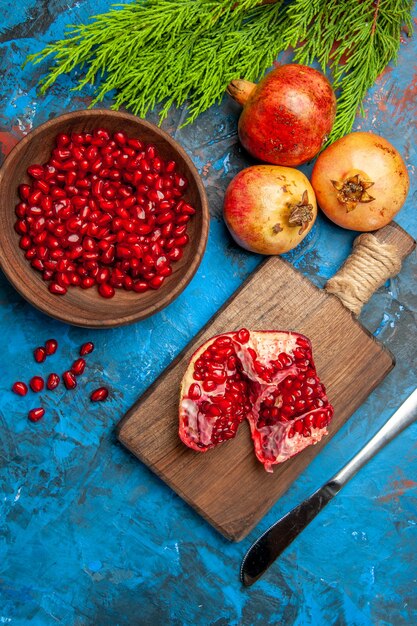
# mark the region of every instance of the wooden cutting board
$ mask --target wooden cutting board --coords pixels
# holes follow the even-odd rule
[[[353,316],[337,298],[316,287],[280,257],[270,257],[255,271],[128,412],[118,425],[117,432],[120,441],[228,539],[238,541],[245,537],[297,477],[393,367],[395,358]],[[179,385],[192,354],[199,345],[212,336],[224,332],[236,330],[242,327],[257,330],[279,329],[292,330],[305,334],[311,339],[317,369],[335,409],[328,437],[282,464],[275,466],[273,474],[268,474],[256,459],[246,421],[241,425],[236,438],[204,454],[195,452],[183,445],[178,436],[178,415]],[[415,242],[398,225],[392,224],[378,232],[379,239],[396,245],[403,259],[412,251]]]

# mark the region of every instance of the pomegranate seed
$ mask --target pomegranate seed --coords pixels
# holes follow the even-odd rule
[[[25,236],[22,236],[19,242],[20,249],[27,250],[31,247],[32,242],[31,238],[29,236],[23,235]]]
[[[285,353],[280,353],[278,356],[278,360],[281,364],[284,367],[288,367],[292,365],[293,361],[289,355]]]
[[[138,293],[143,293],[149,289],[149,286],[147,282],[145,281],[135,281],[133,285],[133,290]]]
[[[63,148],[67,146],[70,142],[71,141],[69,136],[63,133],[61,133],[57,135],[56,140],[56,144],[59,148]]]
[[[38,376],[35,376],[30,380],[29,385],[33,392],[37,393],[43,390],[44,388],[44,381],[42,377]]]
[[[60,376],[55,373],[50,373],[47,379],[46,385],[48,390],[52,390],[56,388],[59,385],[60,381]]]
[[[201,390],[200,386],[196,383],[194,383],[190,386],[188,394],[191,399],[198,399],[201,395]]]
[[[180,248],[174,247],[172,248],[171,248],[167,254],[170,260],[174,261],[178,261],[179,260],[182,258],[183,252]]]
[[[299,400],[297,400],[294,405],[296,410],[298,411],[302,411],[305,410],[306,406],[306,404],[305,400],[301,399]]]
[[[27,170],[28,175],[35,179],[41,179],[44,174],[44,170],[42,166],[40,165],[31,165]]]
[[[115,294],[115,290],[110,284],[106,283],[103,283],[99,285],[98,290],[101,296],[108,299],[112,298]]]
[[[34,358],[37,363],[41,363],[45,361],[46,357],[46,349],[43,347],[39,347],[34,350]]]
[[[51,282],[49,286],[49,291],[54,294],[57,295],[64,295],[67,293],[67,289],[59,284],[55,282]]]
[[[65,386],[68,390],[73,389],[77,386],[77,382],[74,374],[70,371],[65,371],[62,375],[62,376]]]
[[[176,168],[176,162],[172,160],[167,162],[165,168],[165,172],[170,173],[174,172],[174,171]]]
[[[227,361],[227,366],[228,370],[235,370],[237,364],[237,360],[235,356],[231,356]]]
[[[28,414],[28,419],[33,422],[36,422],[40,420],[45,414],[45,410],[42,408],[35,408],[31,410],[30,410]]]
[[[205,380],[202,385],[205,392],[213,391],[217,387],[217,383],[212,380]]]
[[[94,348],[94,344],[91,342],[87,342],[83,344],[80,349],[80,356],[85,356],[93,352]]]
[[[163,274],[160,274],[150,279],[152,280],[149,281],[149,286],[153,289],[157,289],[161,286],[165,279],[165,276],[161,275]]]
[[[185,214],[190,216],[195,214],[196,212],[196,210],[190,205],[184,202],[181,208],[181,213]]]
[[[51,356],[49,355],[53,355],[56,352],[58,345],[57,341],[54,339],[48,339],[45,343],[45,347],[46,355]]]
[[[107,399],[108,395],[108,389],[104,387],[100,387],[92,392],[90,396],[91,401],[94,402],[103,401]]]
[[[18,234],[23,235],[27,234],[28,230],[28,226],[26,221],[24,220],[18,220],[15,224],[14,228]]]
[[[183,247],[188,243],[187,222],[195,210],[181,199],[187,184],[186,178],[176,171],[176,161],[164,161],[157,153],[156,147],[128,137],[124,131],[116,131],[112,137],[106,129],[98,129],[91,133],[83,132],[57,135],[56,144],[47,163],[43,165],[34,164],[27,169],[34,182],[32,186],[21,184],[18,189],[21,200],[16,207],[15,231],[21,236],[19,244],[34,269],[42,273],[42,278],[49,283],[49,291],[56,295],[65,295],[69,286],[79,286],[85,290],[97,283],[100,295],[107,298],[113,297],[115,287],[143,292],[149,289],[158,289],[172,272],[171,264],[183,256]],[[167,260],[155,270],[155,263],[162,256]],[[135,259],[138,263],[127,265],[119,261]],[[57,268],[45,264],[56,261],[61,262]],[[97,262],[94,267],[87,265],[93,261]],[[122,275],[116,275],[116,270],[121,271]]]
[[[31,191],[31,187],[29,185],[25,184],[20,184],[18,188],[18,191],[19,195],[23,201],[28,199]]]
[[[239,343],[244,344],[248,342],[250,337],[250,334],[248,330],[244,328],[243,328],[239,330],[236,335],[236,338]]]
[[[94,284],[95,283],[94,279],[89,277],[86,277],[81,280],[81,284],[80,285],[82,289],[86,289],[91,288]]]
[[[22,219],[25,218],[28,212],[28,205],[24,202],[22,202],[17,204],[15,208],[15,212],[16,216]]]
[[[127,142],[127,137],[125,133],[120,131],[115,133],[114,132],[113,138],[116,143],[121,146],[125,146]]]
[[[72,365],[70,370],[73,374],[77,376],[82,374],[84,372],[86,364],[85,360],[82,358],[78,358]]]
[[[26,395],[28,391],[28,387],[27,386],[24,382],[19,381],[14,383],[12,387],[12,391],[16,394],[21,396],[25,396]]]
[[[298,420],[294,422],[294,426],[295,432],[300,433],[298,434],[302,433],[302,432],[304,428],[303,422],[302,420]]]
[[[209,406],[206,412],[206,414],[212,417],[217,417],[221,415],[221,411],[219,407],[212,404],[213,405]]]
[[[175,239],[175,243],[176,247],[181,247],[179,248],[186,246],[189,241],[189,236],[186,234],[181,235],[183,236],[177,237]]]

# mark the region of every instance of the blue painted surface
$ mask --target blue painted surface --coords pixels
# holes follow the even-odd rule
[[[14,626],[59,624],[68,625],[214,624],[221,626],[244,624],[346,624],[358,626],[417,623],[417,530],[416,526],[417,426],[413,425],[366,467],[293,544],[257,585],[246,591],[238,582],[238,569],[244,552],[257,535],[339,468],[390,415],[416,385],[415,336],[415,255],[406,261],[400,276],[378,291],[360,319],[397,356],[396,368],[247,538],[240,544],[229,544],[140,463],[117,444],[113,428],[123,414],[261,260],[234,246],[221,220],[222,193],[234,174],[250,162],[240,149],[236,136],[237,108],[226,100],[201,116],[193,126],[178,130],[182,111],[173,112],[164,126],[188,151],[201,172],[208,191],[213,218],[207,252],[195,278],[176,302],[154,317],[121,330],[89,331],[61,324],[35,311],[0,275],[0,623]],[[4,156],[27,131],[55,115],[87,106],[90,92],[71,93],[72,78],[63,79],[43,98],[35,87],[46,66],[19,68],[26,55],[42,48],[47,41],[62,37],[66,23],[77,23],[108,8],[107,0],[84,0],[67,4],[63,0],[10,2],[3,0],[0,39],[0,66],[3,77],[0,101],[0,139]],[[416,40],[407,40],[402,45],[398,65],[383,74],[366,99],[366,115],[355,126],[382,134],[403,153],[411,175],[411,191],[397,221],[416,237],[417,95]],[[88,361],[88,371],[73,396],[60,390],[42,395],[47,414],[37,425],[27,422],[26,412],[35,402],[32,395],[20,400],[8,390],[15,379],[29,379],[35,372],[64,371],[85,340],[95,341],[96,349]],[[307,240],[287,258],[319,286],[334,273],[350,250],[353,234],[339,229],[321,216]],[[30,351],[51,336],[59,340],[59,352],[45,364],[35,367]],[[111,399],[104,405],[91,405],[87,392],[102,382],[111,388]]]

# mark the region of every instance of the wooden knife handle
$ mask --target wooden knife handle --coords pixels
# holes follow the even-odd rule
[[[412,237],[394,221],[383,228],[373,233],[364,233],[355,239],[352,253],[334,276],[329,280],[325,286],[326,291],[337,296],[345,306],[357,316],[360,312],[362,307],[371,297],[375,291],[385,283],[387,279],[396,275],[400,271],[402,262],[415,248],[416,243]]]

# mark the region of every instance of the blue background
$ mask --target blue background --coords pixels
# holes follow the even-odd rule
[[[376,457],[310,525],[255,586],[244,590],[237,577],[242,556],[257,535],[329,477],[373,434],[416,386],[416,334],[415,252],[404,264],[402,272],[377,293],[361,314],[361,321],[397,356],[395,369],[244,541],[236,545],[227,542],[145,467],[116,442],[114,427],[123,414],[260,262],[261,258],[237,248],[226,232],[221,216],[223,191],[234,175],[250,162],[236,140],[238,108],[227,99],[201,116],[192,126],[179,130],[185,111],[173,111],[163,127],[185,147],[201,173],[208,192],[212,219],[207,252],[193,281],[172,305],[148,320],[121,329],[93,331],[71,327],[44,316],[24,301],[0,274],[0,624],[79,625],[214,624],[218,626],[245,624],[312,624],[417,624],[416,506],[417,464],[417,425],[412,426]],[[86,0],[70,3],[60,0],[1,2],[0,69],[2,76],[0,127],[2,159],[26,132],[57,114],[86,107],[92,98],[89,91],[70,93],[75,76],[63,78],[43,97],[36,86],[48,65],[20,67],[26,56],[63,35],[66,23],[79,23],[109,7],[109,2]],[[417,95],[416,40],[407,38],[401,46],[398,65],[384,72],[365,100],[365,118],[358,118],[355,127],[382,134],[400,150],[406,160],[412,184],[408,199],[396,221],[416,237]],[[320,216],[309,238],[286,258],[318,285],[323,285],[348,255],[354,234],[339,228]],[[52,370],[63,371],[72,362],[81,343],[92,339],[97,348],[88,361],[88,371],[74,393],[43,393],[42,402],[48,413],[37,425],[27,421],[27,410],[40,402],[32,394],[20,399],[10,392],[12,382]],[[34,366],[31,351],[52,336],[59,341],[58,353],[41,366]],[[111,389],[111,399],[104,404],[91,404],[87,392],[103,383]],[[147,117],[156,122],[156,113]]]

